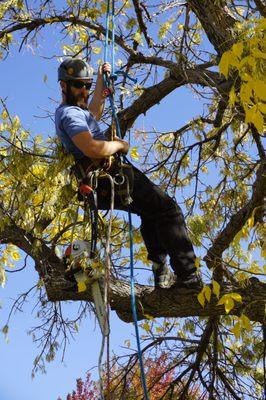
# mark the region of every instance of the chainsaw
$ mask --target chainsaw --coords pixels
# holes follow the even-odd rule
[[[77,240],[68,246],[65,252],[65,259],[68,266],[66,275],[73,276],[78,286],[78,292],[82,292],[86,290],[89,285],[91,287],[92,295],[98,321],[103,335],[106,336],[109,334],[109,329],[104,302],[99,283],[99,279],[103,278],[103,271],[99,268],[95,267],[95,260],[93,263],[90,256],[91,254],[91,244],[87,241]]]

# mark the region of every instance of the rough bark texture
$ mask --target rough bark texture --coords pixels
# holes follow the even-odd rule
[[[212,44],[219,55],[230,48],[233,44],[232,29],[236,21],[229,13],[224,1],[216,2],[212,0],[189,0],[188,3],[195,14],[198,18],[209,40]]]
[[[138,320],[147,318],[147,315],[154,317],[187,317],[191,316],[212,317],[226,314],[224,306],[217,306],[218,299],[214,296],[210,303],[203,308],[197,300],[197,293],[192,290],[171,288],[169,289],[162,289],[139,285],[135,285],[136,301],[138,308]],[[230,314],[235,315],[239,315],[243,312],[253,321],[261,322],[265,321],[266,284],[256,279],[251,279],[244,287],[228,287],[224,288],[221,294],[236,292],[240,293],[242,297],[242,303],[235,302],[235,306]],[[129,282],[112,279],[110,287],[110,301],[111,309],[115,311],[121,320],[127,322],[133,322],[130,300],[130,286]],[[76,300],[92,301],[92,297],[89,287],[85,292],[79,293],[75,293],[71,284],[66,283],[63,278],[60,280],[52,276],[49,283],[46,287],[49,300],[54,301],[71,300],[78,301]]]

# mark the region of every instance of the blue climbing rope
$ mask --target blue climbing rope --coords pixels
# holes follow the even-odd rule
[[[132,218],[131,213],[129,208],[128,210],[129,229],[130,251],[130,277],[131,299],[131,305],[135,329],[139,362],[141,375],[141,379],[144,395],[145,400],[149,400],[145,374],[143,362],[142,354],[139,331],[138,324],[135,291],[134,266],[133,239]],[[115,41],[115,9],[114,0],[112,0],[112,7],[110,7],[110,0],[107,0],[106,23],[105,41],[104,48],[104,62],[107,62],[108,57],[110,24],[110,11],[111,13],[111,21],[112,25],[111,30],[111,49],[112,71],[113,75],[110,77],[115,80],[118,74],[122,74],[130,79],[136,83],[136,80],[128,76],[127,74],[120,70],[115,73],[113,73],[115,65],[115,51],[114,47]],[[116,128],[116,133],[119,138],[121,138],[121,133],[120,126],[115,106],[113,94],[109,92],[108,99],[109,97],[110,106],[113,118],[115,122]],[[104,79],[105,88],[108,88],[108,83],[109,78],[105,74]]]
[[[139,362],[141,374],[141,378],[145,399],[145,400],[149,400],[148,392],[147,388],[144,368],[140,340],[138,325],[136,305],[135,292],[134,282],[135,284],[134,275],[134,265],[133,242],[133,235],[132,222],[131,213],[128,209],[129,225],[130,250],[130,276],[131,298],[131,304],[134,322],[136,338],[137,341],[138,355]]]

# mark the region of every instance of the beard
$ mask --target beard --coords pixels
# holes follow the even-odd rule
[[[84,94],[76,95],[73,94],[69,83],[67,83],[67,89],[65,94],[66,98],[66,102],[68,105],[77,106],[81,108],[81,109],[88,110],[88,97],[90,96],[84,96]]]

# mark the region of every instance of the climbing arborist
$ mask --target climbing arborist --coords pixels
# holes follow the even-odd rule
[[[126,155],[129,150],[129,143],[115,136],[110,142],[101,131],[97,122],[102,117],[106,95],[104,88],[104,74],[111,74],[111,67],[109,63],[102,64],[99,68],[94,92],[90,102],[88,102],[92,81],[92,69],[84,60],[75,58],[70,58],[63,61],[59,67],[58,76],[62,92],[62,102],[56,110],[55,117],[56,132],[68,152],[73,154],[77,164],[83,166],[86,170],[96,168],[95,165],[108,157],[120,153]],[[141,220],[141,225],[140,229],[148,252],[148,259],[153,262],[153,268],[155,287],[167,288],[173,277],[166,263],[166,256],[170,256],[170,264],[174,272],[175,287],[196,288],[201,288],[201,280],[196,272],[195,263],[195,256],[192,244],[188,236],[183,215],[181,209],[174,200],[148,179],[141,171],[133,166],[134,178],[131,196],[133,200],[129,207],[132,212],[140,216]],[[111,192],[108,180],[100,179],[97,188],[97,200],[99,209],[109,209]],[[115,209],[124,210],[129,209],[124,204],[119,194],[115,192]]]

